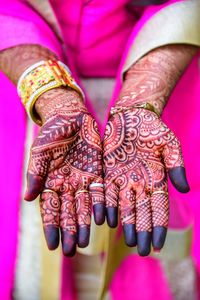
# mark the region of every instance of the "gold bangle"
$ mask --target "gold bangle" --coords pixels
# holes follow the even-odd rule
[[[34,111],[34,105],[39,96],[45,92],[54,88],[62,86],[66,86],[71,88],[79,93],[84,100],[84,94],[80,87],[76,83],[72,77],[70,71],[66,65],[59,61],[47,60],[49,61],[42,61],[37,63],[30,67],[23,73],[18,82],[18,93],[25,107],[28,114],[33,121],[39,125],[41,125],[41,121]]]
[[[111,107],[110,115],[114,115],[114,114],[118,113],[132,109],[136,109],[140,108],[152,111],[152,112],[156,113],[156,115],[160,117],[160,115],[156,108],[150,103],[149,102],[146,102],[142,103],[137,103],[129,107]]]

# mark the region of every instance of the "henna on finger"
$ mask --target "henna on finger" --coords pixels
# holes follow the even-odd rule
[[[58,196],[56,192],[49,190],[44,190],[40,198],[40,208],[43,225],[44,232],[47,244],[49,249],[53,250],[57,248],[59,244],[59,225],[60,205],[60,201]]]
[[[96,182],[94,182],[89,185],[89,194],[91,198],[92,204],[93,206],[94,220],[97,225],[101,225],[104,223],[105,219],[105,214],[104,195],[104,186],[102,183]]]
[[[88,191],[84,190],[79,190],[75,196],[76,204],[77,219],[78,227],[78,246],[82,248],[82,247],[86,247],[89,243],[90,228],[91,220],[91,204],[90,197]]]

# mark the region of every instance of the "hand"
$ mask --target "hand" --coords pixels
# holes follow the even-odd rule
[[[102,183],[102,148],[98,129],[96,123],[86,109],[78,93],[72,90],[67,90],[63,88],[58,88],[47,92],[40,97],[36,103],[36,109],[42,120],[43,124],[32,146],[31,151],[27,176],[27,189],[25,197],[26,200],[34,200],[40,193],[40,206],[45,235],[48,247],[52,250],[58,247],[59,243],[59,229],[61,234],[63,253],[68,256],[74,255],[77,243],[79,247],[85,247],[89,244],[89,239],[91,216],[91,201],[94,208],[94,216],[96,224],[102,224],[104,221],[104,199],[102,187],[90,187],[90,183]]]
[[[172,183],[178,191],[185,193],[189,191],[189,187],[186,178],[180,144],[174,134],[160,119],[155,113],[144,109],[128,109],[121,112],[117,113],[110,118],[106,128],[103,146],[104,152],[105,180],[105,197],[107,213],[107,222],[110,227],[116,227],[118,220],[118,206],[119,204],[120,217],[124,232],[125,237],[125,241],[128,246],[137,246],[139,254],[143,256],[148,255],[150,251],[151,241],[155,249],[161,249],[164,243],[168,224],[169,208],[167,189],[167,170]]]

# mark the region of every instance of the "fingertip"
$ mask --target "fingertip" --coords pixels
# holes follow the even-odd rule
[[[107,222],[108,226],[112,228],[116,228],[118,224],[118,208],[116,207],[107,207],[106,210],[106,214]]]
[[[153,228],[152,239],[152,244],[154,249],[159,250],[164,246],[165,241],[167,233],[167,228],[166,228],[162,226],[157,226]]]
[[[134,224],[124,224],[123,227],[124,234],[125,240],[126,245],[130,247],[133,247],[137,245],[136,229]]]
[[[44,186],[44,182],[45,182],[44,178],[41,177],[36,175],[30,174],[28,174],[27,177],[27,187],[24,198],[27,201],[31,201],[37,198],[37,196],[41,193]]]
[[[102,225],[105,221],[105,205],[102,203],[98,203],[100,204],[96,204],[93,206],[94,218],[96,225]]]
[[[75,255],[76,251],[76,245],[77,237],[76,233],[73,232],[73,233],[67,230],[65,230],[61,229],[61,235],[62,245],[62,249],[64,256],[71,257],[73,257]]]
[[[60,241],[59,232],[59,228],[52,225],[48,225],[43,227],[44,231],[45,237],[47,244],[49,250],[55,250],[59,245],[59,239]]]
[[[79,226],[78,229],[78,245],[80,248],[84,248],[88,246],[89,242],[90,234],[90,227],[86,225],[82,226]]]
[[[142,232],[138,232],[137,235],[137,244],[138,254],[143,257],[149,255],[151,250],[151,243],[152,233],[150,232],[144,231]]]
[[[176,167],[169,170],[169,176],[172,183],[177,190],[182,193],[186,193],[190,191],[190,189],[189,185],[187,181],[185,169],[184,167],[178,166],[180,167]]]

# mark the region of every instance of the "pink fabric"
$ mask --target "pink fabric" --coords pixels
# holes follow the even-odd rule
[[[143,258],[136,255],[129,255],[124,259],[115,273],[112,281],[110,287],[111,296],[113,300],[119,300],[123,299],[130,300],[147,300],[152,299],[167,300],[171,300],[173,299],[168,286],[167,281],[165,277],[161,266],[158,260],[152,257]]]
[[[10,0],[6,1],[0,0],[0,15],[1,29],[0,50],[22,44],[38,44],[51,50],[60,57],[62,54],[62,47],[54,33],[43,19],[24,1]]]
[[[67,58],[70,66],[78,76],[80,74],[86,76],[115,76],[121,56],[123,55],[116,82],[116,86],[110,106],[114,103],[121,86],[120,71],[130,45],[134,40],[142,26],[160,9],[169,4],[178,1],[171,1],[167,4],[160,6],[153,6],[147,9],[142,17],[137,23],[134,17],[125,13],[124,6],[129,0],[107,1],[100,0],[90,1],[82,0],[60,1],[50,0],[61,27],[67,48]],[[24,111],[16,95],[15,89],[1,73],[0,80],[5,89],[0,89],[0,95],[3,102],[0,123],[0,128],[2,144],[0,157],[2,170],[0,175],[3,188],[0,189],[1,208],[0,215],[2,234],[1,232],[0,275],[1,284],[0,299],[9,300],[13,285],[13,280],[17,246],[18,219],[21,188],[21,173],[23,161],[23,150],[25,135],[25,122]],[[172,191],[172,195],[176,208],[181,205],[176,203],[188,201],[195,217],[195,231],[196,237],[193,251],[197,262],[200,266],[200,255],[197,250],[200,241],[197,232],[200,224],[198,218],[199,203],[197,197],[199,193],[199,177],[198,172],[200,163],[198,153],[199,122],[198,124],[199,108],[196,101],[199,90],[199,80],[197,76],[197,60],[192,64],[176,89],[165,112],[166,121],[181,139],[192,190],[190,194],[184,196]],[[50,49],[61,56],[62,50],[57,38],[44,20],[23,1],[12,0],[6,1],[0,0],[0,12],[1,30],[0,49],[26,43],[39,44]],[[153,287],[159,286],[160,292],[167,290],[158,262],[154,261],[150,258],[145,261],[130,257],[121,265],[114,277],[111,287],[113,299],[124,295],[124,290],[120,292],[117,287],[125,270],[130,270],[124,275],[127,279],[123,282],[130,288],[137,275],[142,281],[143,271],[148,269],[148,275],[152,274],[155,282],[149,281],[145,284],[149,294]],[[64,260],[63,269],[62,300],[71,300],[73,293],[72,285],[66,284],[71,277],[69,260]],[[182,208],[183,216],[181,226],[188,225],[188,215]],[[103,133],[107,117],[105,117],[105,122],[101,129],[101,133]],[[134,299],[139,299],[139,294],[134,292]],[[180,227],[180,224],[171,224],[175,227]],[[126,268],[131,263],[133,268]],[[141,285],[140,281],[133,284]],[[171,299],[168,292],[169,297],[160,299]],[[188,107],[188,101],[190,105],[190,111]],[[93,110],[90,104],[90,112]],[[153,295],[147,299],[153,299]]]
[[[13,286],[15,262],[17,249],[19,222],[20,200],[20,193],[22,185],[22,176],[23,158],[25,134],[25,118],[26,116],[23,108],[16,94],[16,88],[5,77],[0,76],[1,85],[6,88],[0,89],[0,98],[2,102],[0,109],[1,121],[0,128],[1,145],[0,150],[0,163],[1,167],[0,180],[1,184],[0,195],[0,201],[1,205],[0,214],[0,228],[1,232],[0,245],[0,280],[1,284],[0,293],[0,299],[9,300],[11,299],[11,293]]]

